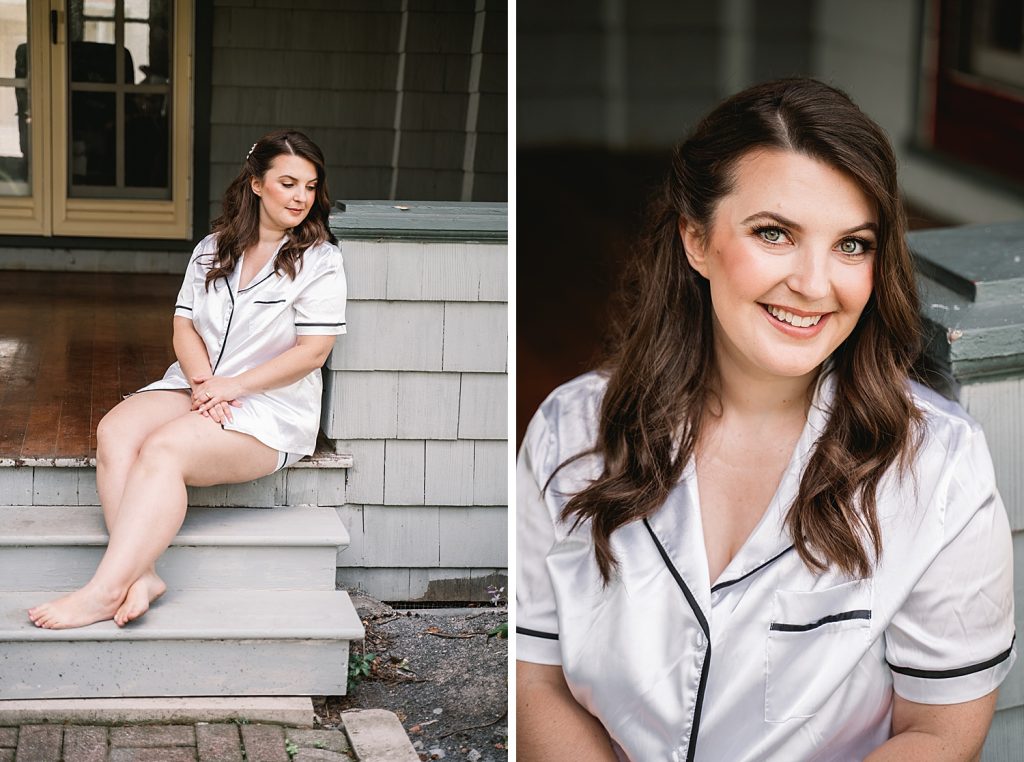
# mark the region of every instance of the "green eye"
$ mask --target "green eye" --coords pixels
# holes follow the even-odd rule
[[[773,243],[778,242],[781,238],[781,231],[775,228],[770,228],[763,231],[762,235],[765,240]]]
[[[845,254],[852,255],[864,253],[866,250],[866,246],[860,241],[856,239],[846,239],[841,242],[839,247],[841,252]]]

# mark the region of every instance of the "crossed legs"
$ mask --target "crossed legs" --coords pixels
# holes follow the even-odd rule
[[[211,419],[190,411],[190,396],[181,392],[146,392],[123,401],[103,419],[98,434],[97,481],[110,537],[108,547],[92,579],[82,589],[29,611],[29,617],[38,627],[70,629],[113,617],[120,626],[145,612],[151,600],[164,591],[163,583],[155,573],[155,562],[171,542],[183,522],[187,506],[186,485],[204,486],[248,481],[271,473],[277,466],[277,452],[247,434],[225,430]]]

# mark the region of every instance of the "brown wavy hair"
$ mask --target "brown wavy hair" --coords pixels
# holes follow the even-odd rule
[[[851,576],[868,576],[883,547],[876,510],[876,488],[888,468],[895,463],[905,472],[919,444],[921,413],[912,402],[907,382],[920,356],[922,334],[912,259],[905,241],[905,217],[897,188],[895,156],[886,134],[844,92],[815,80],[800,78],[761,83],[733,96],[714,109],[673,153],[671,167],[649,211],[646,229],[633,256],[615,316],[610,352],[603,366],[609,382],[601,404],[596,445],[583,455],[598,454],[604,463],[601,475],[569,500],[561,515],[575,527],[589,518],[598,565],[606,584],[616,564],[608,538],[619,526],[649,517],[661,507],[696,447],[716,382],[709,283],[689,265],[678,230],[681,218],[708,232],[719,200],[732,190],[737,161],[755,149],[783,149],[811,157],[846,173],[876,206],[879,224],[877,252],[873,262],[873,291],[851,335],[833,353],[829,370],[835,377],[835,399],[826,427],[807,464],[786,521],[800,558],[817,573],[832,566]]]
[[[313,202],[306,217],[297,225],[287,231],[288,239],[277,254],[274,265],[274,272],[283,272],[293,280],[302,263],[302,255],[309,247],[325,241],[337,244],[337,239],[330,230],[328,223],[331,204],[327,185],[325,163],[322,151],[310,138],[298,130],[284,129],[266,134],[257,141],[243,163],[242,169],[226,190],[222,202],[222,214],[212,222],[212,232],[217,235],[216,258],[206,277],[206,289],[216,279],[231,274],[243,252],[259,240],[260,199],[251,188],[251,179],[256,178],[262,180],[276,157],[285,154],[295,155],[310,161],[316,169],[317,184]]]

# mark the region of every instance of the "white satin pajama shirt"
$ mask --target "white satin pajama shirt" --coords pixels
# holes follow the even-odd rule
[[[196,246],[175,304],[174,316],[191,318],[207,349],[214,375],[234,376],[261,365],[296,345],[298,336],[345,334],[346,283],[341,253],[336,245],[324,242],[305,250],[295,280],[272,269],[277,252],[243,289],[237,288],[245,256],[239,260],[229,277],[216,279],[206,290],[204,280],[214,260],[216,237],[211,233]],[[268,446],[284,453],[303,455],[313,454],[320,423],[322,380],[320,368],[289,385],[240,398],[242,407],[232,407],[233,422],[224,423],[223,428],[249,434]],[[191,386],[177,362],[170,366],[162,379],[139,390],[188,390]]]
[[[877,507],[884,552],[871,578],[851,579],[834,570],[812,574],[796,554],[784,520],[816,440],[824,428],[835,385],[830,376],[819,383],[807,422],[777,491],[759,524],[717,580],[709,579],[693,461],[660,509],[646,520],[621,527],[611,535],[611,546],[621,566],[607,588],[602,588],[587,522],[573,532],[558,517],[567,500],[601,472],[597,456],[588,456],[560,470],[542,495],[541,488],[562,461],[593,446],[605,380],[591,373],[560,387],[543,404],[528,428],[517,466],[517,659],[561,667],[574,698],[605,725],[621,758],[640,762],[694,760],[860,760],[889,738],[894,693],[925,705],[959,703],[982,697],[997,688],[1015,661],[1010,530],[982,430],[959,406],[914,383],[911,393],[926,419],[926,435],[910,478],[898,479],[894,468],[880,482]]]

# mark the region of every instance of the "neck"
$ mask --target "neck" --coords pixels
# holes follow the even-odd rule
[[[275,247],[282,239],[286,233],[285,229],[272,226],[265,223],[261,220],[259,227],[258,245],[261,246]]]
[[[755,368],[741,364],[724,352],[718,351],[717,356],[717,377],[716,390],[720,401],[722,414],[732,416],[736,415],[746,418],[769,418],[792,417],[804,420],[810,404],[811,390],[818,376],[819,368],[803,376],[791,377],[780,377],[764,373]]]

